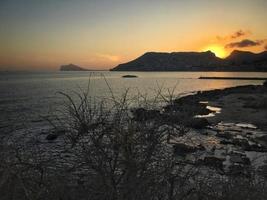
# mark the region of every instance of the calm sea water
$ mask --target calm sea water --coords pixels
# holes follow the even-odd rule
[[[229,77],[233,76],[246,77],[267,77],[267,73],[207,72],[111,72],[106,71],[102,72],[0,72],[0,131],[19,129],[24,127],[25,120],[28,126],[35,127],[39,127],[42,122],[41,116],[50,115],[58,106],[62,104],[63,100],[62,96],[57,94],[58,91],[66,92],[74,96],[74,91],[78,92],[87,88],[88,82],[90,76],[90,94],[98,99],[109,98],[110,94],[109,88],[106,83],[107,81],[113,92],[116,97],[120,96],[129,88],[129,95],[133,96],[139,92],[145,95],[149,98],[156,94],[156,91],[161,87],[165,88],[164,93],[167,88],[171,89],[175,87],[175,95],[183,94],[196,91],[230,87],[239,85],[256,84],[260,84],[264,81],[232,80],[209,80],[197,79],[201,76],[225,76]],[[138,78],[126,79],[121,76],[127,74],[133,74],[138,76]]]

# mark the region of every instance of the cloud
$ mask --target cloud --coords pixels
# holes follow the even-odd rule
[[[267,52],[267,43],[264,48]]]
[[[249,33],[242,30],[238,30],[240,31],[237,31],[231,35],[231,38],[234,39],[244,36],[248,34]]]
[[[258,46],[262,45],[264,41],[262,40],[257,40],[255,41],[247,39],[244,39],[244,40],[237,42],[233,42],[226,45],[225,44],[225,48],[242,48],[249,47]]]
[[[240,29],[240,30],[237,31],[231,34],[224,36],[216,36],[216,39],[219,41],[229,41],[234,40],[238,38],[250,35],[252,33],[249,31],[245,31]]]

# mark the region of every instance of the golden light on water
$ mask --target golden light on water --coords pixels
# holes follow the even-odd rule
[[[204,48],[203,47],[203,51],[210,51],[214,53],[217,57],[221,58],[225,58],[227,56],[227,52],[225,50],[223,46],[217,45],[211,45],[209,46],[208,46]]]

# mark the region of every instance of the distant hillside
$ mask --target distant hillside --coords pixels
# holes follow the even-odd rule
[[[205,52],[180,52],[166,53],[148,52],[136,59],[127,63],[121,64],[110,70],[115,71],[267,71],[267,52],[263,52],[259,54],[255,54],[250,52],[237,51],[233,51],[230,56],[224,59],[221,59],[215,56],[215,54],[210,51]]]
[[[241,51],[235,50],[223,61],[234,70],[235,69],[238,71],[242,70],[247,71],[267,71],[267,51],[262,52],[257,54],[247,51]]]
[[[63,65],[60,67],[60,71],[90,71],[87,69],[85,69],[79,66],[73,64],[69,64],[67,65]]]

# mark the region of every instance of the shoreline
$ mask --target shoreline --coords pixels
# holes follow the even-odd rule
[[[267,92],[266,81],[264,85],[251,85],[239,86],[222,89],[217,89],[206,91],[200,91],[195,94],[185,96],[175,100],[175,105],[199,105],[199,109],[203,106],[198,103],[202,101],[207,102],[207,106],[217,107],[221,108],[221,112],[212,117],[207,118],[210,123],[213,124],[219,123],[220,121],[237,123],[244,122],[254,124],[258,127],[264,130],[267,130]],[[202,114],[201,112],[196,114]]]
[[[205,79],[220,80],[267,80],[267,78],[259,77],[212,77],[200,76],[199,79]]]

